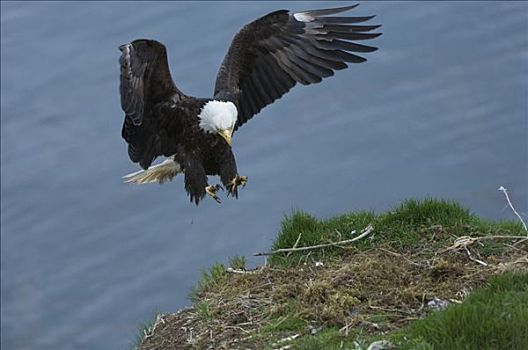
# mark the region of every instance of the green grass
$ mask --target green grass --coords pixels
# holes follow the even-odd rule
[[[293,247],[301,234],[297,247],[309,246],[350,239],[357,235],[369,224],[373,224],[374,232],[368,237],[355,242],[353,246],[358,249],[365,249],[382,245],[388,247],[411,249],[422,244],[424,239],[430,239],[433,226],[440,227],[449,234],[441,239],[436,238],[432,244],[431,249],[438,248],[441,244],[445,244],[446,240],[461,236],[478,236],[494,234],[521,235],[526,234],[520,223],[510,221],[498,222],[493,222],[481,219],[462,206],[455,202],[428,198],[421,200],[406,200],[400,205],[386,213],[378,214],[371,212],[362,212],[348,213],[322,220],[302,211],[295,211],[290,215],[285,217],[282,223],[280,232],[272,246],[273,250]],[[277,254],[270,257],[271,264],[282,266],[289,266],[298,264],[308,257],[305,251],[288,255],[284,254]],[[342,253],[343,249],[339,247],[331,247],[311,252],[312,259],[319,259],[326,256],[334,256]],[[480,252],[484,256],[495,252],[503,246],[499,243],[488,241]],[[356,230],[356,235],[351,234],[352,230]]]
[[[214,315],[211,309],[211,306],[209,302],[205,301],[198,301],[194,303],[194,307],[196,311],[202,320],[206,320],[209,321],[213,319]]]
[[[295,345],[295,349],[304,350],[326,350],[349,349],[353,348],[353,342],[349,339],[345,338],[340,334],[338,329],[334,328],[329,328],[318,332],[315,336],[309,337],[304,337],[299,340]]]
[[[473,218],[469,210],[463,207],[458,203],[450,201],[427,198],[423,200],[418,200],[412,199],[404,201],[401,205],[384,215],[383,221],[391,226],[412,227],[422,226],[426,225],[437,224],[449,227],[470,222]]]
[[[334,327],[329,327],[319,331],[314,335],[301,337],[291,344],[293,345],[292,349],[303,350],[336,350],[349,349],[360,350],[367,349],[371,341],[363,337],[361,329],[349,329],[348,335],[345,335],[340,332],[338,328]]]
[[[485,288],[481,288],[470,295],[462,304],[449,306],[446,310],[433,313],[425,319],[414,322],[406,329],[398,333],[395,337],[400,343],[401,349],[440,349],[444,350],[457,349],[474,349],[485,350],[500,349],[519,350],[528,348],[528,273],[523,273],[507,273],[493,277]]]
[[[233,268],[234,269],[241,270],[245,269],[246,265],[246,258],[243,256],[234,256],[229,258],[229,267]]]
[[[272,320],[262,328],[261,332],[264,333],[271,333],[271,334],[279,332],[294,331],[302,331],[307,326],[306,321],[303,320],[294,316],[284,316]]]
[[[190,296],[191,301],[195,304],[200,302],[199,295],[207,291],[208,289],[213,288],[222,281],[225,276],[226,270],[225,266],[220,263],[214,263],[210,268],[206,270],[202,270],[202,274],[195,288],[191,291]]]

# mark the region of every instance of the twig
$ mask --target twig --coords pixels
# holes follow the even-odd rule
[[[405,314],[412,315],[413,313],[409,311],[396,309],[394,308],[386,308],[378,306],[371,305],[369,300],[369,302],[368,307],[375,310],[380,310],[390,312],[401,313]]]
[[[400,323],[399,324],[407,321],[411,321],[415,320],[420,319],[419,317],[409,316],[410,317],[406,317],[401,319],[396,320],[396,323]]]
[[[364,229],[360,235],[352,239],[335,242],[324,244],[294,248],[284,248],[269,252],[255,253],[252,255],[257,256],[264,256],[276,254],[281,253],[302,251],[318,249],[333,246],[346,244],[351,243],[360,239],[370,234],[373,230],[373,226],[369,225]]]
[[[193,327],[180,327],[184,332],[186,335],[188,331],[189,333],[189,335],[186,341],[188,344],[192,344],[194,342],[193,335]]]
[[[300,232],[297,239],[292,248],[297,248],[299,242],[302,236],[302,232]],[[288,252],[287,256],[290,256],[292,252]]]
[[[419,309],[416,311],[419,312],[424,308],[425,304],[425,299],[426,293],[423,293],[422,296],[421,305]]]
[[[498,190],[503,192],[505,196],[509,206],[521,222],[523,226],[524,230],[528,232],[528,228],[522,217],[520,215],[516,210],[511,202],[511,201],[508,194],[507,189],[502,186],[501,185],[498,189]]]
[[[476,258],[472,257],[472,255],[470,251],[467,246],[466,244],[464,247],[464,248],[466,252],[469,259],[478,263],[484,266],[488,266],[488,263],[485,262]]]
[[[236,274],[257,274],[262,272],[262,268],[257,269],[253,270],[245,270],[235,269],[231,267],[230,267],[226,269],[226,272]]]
[[[500,263],[499,266],[502,269],[506,269],[506,270],[512,266],[518,264],[525,264],[528,268],[528,255],[526,255],[515,260],[515,261]]]
[[[522,257],[510,263],[512,265],[521,263],[528,264],[528,256],[523,256],[525,257]]]
[[[154,332],[160,323],[166,324],[162,314],[157,314],[156,317],[156,319],[153,325],[144,331],[144,339],[148,339],[152,337],[154,334]]]
[[[514,243],[513,242],[513,246],[517,246],[517,245],[522,243],[528,240],[528,237],[524,238]]]
[[[378,248],[378,249],[394,256],[402,258],[409,263],[416,266],[423,267],[423,265],[419,263],[417,263],[408,258],[401,254],[391,251],[387,249],[382,248]]]
[[[453,245],[440,251],[441,254],[448,251],[466,247],[478,241],[484,240],[495,239],[520,239],[525,240],[524,236],[504,235],[488,235],[490,236],[471,237],[467,236],[463,236],[459,237],[454,241]]]
[[[299,337],[299,334],[294,334],[294,335],[283,338],[277,341],[272,345],[275,346],[276,346],[281,343],[288,342],[294,340]]]
[[[351,325],[347,323],[346,325],[339,329],[339,333],[342,335],[347,336],[349,335],[349,329]]]
[[[244,329],[244,328],[237,326],[222,325],[221,327],[225,329],[236,329],[240,330],[245,333],[248,334],[252,333],[251,332],[247,330]]]

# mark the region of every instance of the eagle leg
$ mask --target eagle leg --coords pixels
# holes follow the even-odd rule
[[[238,186],[242,186],[243,189],[246,185],[248,181],[248,177],[247,176],[243,176],[237,175],[229,184],[228,190],[230,195],[236,198],[238,198]]]
[[[221,203],[221,201],[217,194],[220,189],[224,189],[218,184],[216,185],[210,185],[205,187],[205,189],[206,193],[210,195],[217,203]]]

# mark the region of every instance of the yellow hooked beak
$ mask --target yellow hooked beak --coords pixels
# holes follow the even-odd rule
[[[230,147],[232,143],[232,137],[233,129],[226,129],[224,130],[220,130],[218,133],[227,143]]]

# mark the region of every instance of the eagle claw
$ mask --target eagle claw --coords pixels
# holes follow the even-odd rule
[[[236,198],[238,198],[238,186],[242,186],[242,188],[244,188],[248,182],[248,178],[245,176],[241,176],[237,175],[230,183],[228,188],[229,194]]]
[[[210,195],[217,203],[221,203],[221,201],[217,194],[219,190],[223,190],[223,187],[218,184],[216,185],[211,185],[206,187],[205,189],[206,193]]]

